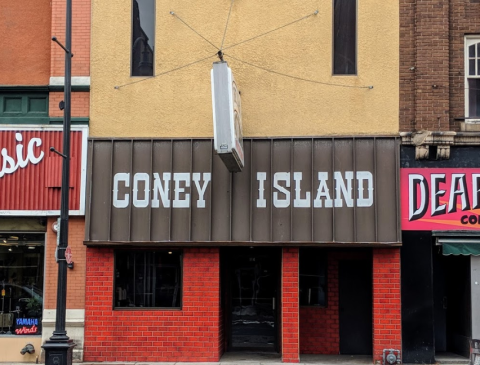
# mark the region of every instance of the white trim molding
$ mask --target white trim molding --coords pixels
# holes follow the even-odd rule
[[[75,77],[72,77],[71,81],[71,85],[74,86],[90,86],[90,77],[88,76],[79,76]],[[63,86],[64,84],[64,77],[50,77],[49,86]]]

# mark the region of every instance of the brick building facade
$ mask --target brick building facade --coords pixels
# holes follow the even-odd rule
[[[13,1],[1,0],[0,33],[2,40],[0,55],[0,127],[2,155],[0,189],[2,195],[0,220],[2,241],[1,253],[2,271],[0,278],[3,305],[0,309],[0,362],[34,362],[43,360],[42,343],[52,335],[55,323],[57,268],[55,257],[57,236],[52,228],[59,214],[60,202],[61,158],[50,151],[50,146],[62,152],[62,132],[63,112],[58,105],[64,98],[64,72],[65,52],[51,39],[54,35],[65,45],[65,1]],[[90,24],[91,14],[90,1],[73,1],[72,75],[72,147],[69,244],[74,256],[74,269],[68,272],[67,333],[77,344],[74,354],[74,360],[83,360],[83,343],[85,275],[85,248],[82,244],[84,233],[84,212],[86,157],[85,150],[88,133],[90,74]],[[21,351],[29,342],[36,348],[34,353]],[[36,330],[20,323],[35,323]]]
[[[468,221],[473,222],[476,189],[473,177],[480,166],[479,153],[479,71],[478,58],[480,54],[480,4],[476,1],[400,1],[400,128],[403,144],[401,151],[402,227],[402,317],[404,362],[435,363],[443,352],[452,352],[468,358],[470,341],[480,336],[477,312],[479,292],[475,283],[480,263],[476,254],[478,228]],[[452,250],[449,245],[468,247],[461,257],[458,250]],[[428,192],[420,193],[419,187],[429,185]],[[464,191],[465,196],[455,195],[456,188]],[[457,178],[464,179],[463,189],[458,183]]]

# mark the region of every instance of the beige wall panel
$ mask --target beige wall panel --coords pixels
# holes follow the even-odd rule
[[[245,136],[285,136],[398,134],[399,66],[398,54],[399,42],[399,2],[366,0],[358,1],[358,76],[332,76],[332,1],[266,0],[234,2],[224,44],[225,58],[232,70],[242,93],[243,125]],[[170,13],[174,11],[178,16],[211,42],[220,48],[231,1],[156,1],[155,77],[145,81],[138,77],[130,77],[131,0],[93,0],[91,115],[91,136],[130,137],[213,137],[210,72],[217,50]],[[232,45],[279,27],[313,13],[318,8],[319,13],[254,40],[229,48]],[[278,75],[252,66],[244,62],[303,79],[346,86],[342,87],[303,81]],[[208,59],[169,73],[164,73],[206,57]],[[373,89],[363,88],[372,85]]]
[[[40,356],[41,350],[42,350],[41,345],[42,336],[12,336],[10,337],[4,337],[0,343],[0,362],[12,363],[16,362],[21,363],[35,363]],[[23,356],[20,352],[28,343],[32,344],[35,349],[35,353],[31,354],[27,353]]]

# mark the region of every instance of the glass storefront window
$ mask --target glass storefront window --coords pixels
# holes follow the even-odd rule
[[[12,335],[41,334],[41,325],[43,306],[44,259],[44,240],[46,236],[42,233],[37,234],[11,233],[7,234],[1,233],[0,238],[0,335]]]
[[[301,306],[312,306],[327,307],[327,282],[326,278],[327,268],[327,254],[325,250],[314,248],[301,248],[299,252],[300,253],[299,260],[300,291],[299,292]]]
[[[114,307],[119,308],[180,308],[181,306],[182,273],[181,266],[181,252],[177,251],[163,250],[148,250],[142,251],[120,250],[115,253],[115,298]]]

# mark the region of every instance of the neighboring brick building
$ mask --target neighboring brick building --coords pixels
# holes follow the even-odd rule
[[[53,335],[56,301],[57,265],[55,261],[56,235],[52,227],[59,215],[62,159],[48,149],[52,147],[62,152],[62,129],[63,113],[59,108],[59,102],[63,99],[64,51],[50,39],[55,36],[65,45],[65,2],[56,0],[18,1],[0,0],[0,36],[2,40],[0,51],[0,139],[1,143],[0,210],[0,288],[2,292],[0,307],[0,362],[29,362],[42,361],[42,342]],[[71,156],[69,245],[72,249],[75,268],[68,271],[67,332],[77,345],[74,351],[74,360],[83,359],[83,343],[85,275],[85,248],[82,244],[84,228],[86,165],[86,145],[88,133],[90,73],[90,1],[74,1],[72,89],[72,133]],[[20,353],[28,342],[34,345],[35,353]]]
[[[478,187],[477,176],[480,160],[480,3],[476,0],[424,1],[401,0],[400,5],[400,129],[403,142],[401,153],[402,215],[403,244],[402,251],[402,317],[404,362],[433,363],[439,361],[443,352],[451,352],[469,357],[469,340],[480,337],[480,318],[477,311],[480,306],[480,294],[477,283],[480,270],[478,230]]]
[[[87,245],[85,347],[85,361],[217,361],[226,351],[277,352],[284,362],[300,362],[300,354],[371,354],[373,362],[382,361],[385,349],[401,350],[400,243],[398,179],[399,133],[399,4],[392,2],[333,1],[320,3],[298,1],[286,3],[270,0],[259,3],[219,2],[206,1],[192,6],[174,1],[118,0],[113,3],[92,0],[92,90],[85,246]],[[233,147],[230,142],[215,147],[214,133],[222,134],[222,126],[212,127],[224,111],[228,116],[224,122],[243,127],[243,138],[232,144],[236,150],[222,160],[216,154]],[[236,79],[218,94],[226,68],[218,59],[218,50]],[[245,162],[241,172],[228,172],[237,160]],[[227,96],[232,105],[223,105],[222,97]]]

